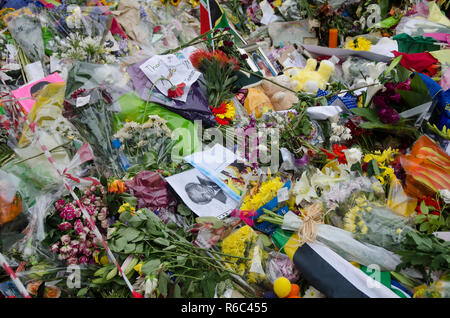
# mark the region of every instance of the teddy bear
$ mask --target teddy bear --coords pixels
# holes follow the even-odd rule
[[[273,83],[264,79],[261,84],[261,87],[266,95],[268,96],[273,106],[274,110],[278,111],[290,109],[294,104],[298,102],[298,98],[296,94]],[[291,81],[287,75],[279,75],[272,80],[285,87],[295,90],[297,84]]]
[[[319,68],[316,72],[317,64],[317,60],[311,58],[308,59],[305,68],[295,68],[291,69],[286,72],[290,78],[290,80],[296,83],[295,91],[303,91],[311,93],[317,93],[318,89],[324,90],[330,77],[334,72],[335,68],[334,64],[330,61],[326,60],[322,60],[320,64]]]

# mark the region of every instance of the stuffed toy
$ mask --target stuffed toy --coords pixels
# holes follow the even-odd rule
[[[326,60],[321,61],[320,65],[318,70],[316,71],[317,64],[317,60],[313,59],[308,59],[305,68],[296,68],[292,69],[287,72],[290,77],[291,81],[293,81],[297,84],[295,90],[298,91],[303,91],[311,93],[316,93],[320,87],[323,91],[326,87],[327,83],[335,68],[333,62]]]
[[[261,87],[269,98],[275,110],[278,111],[290,109],[293,105],[298,102],[298,98],[296,94],[273,83],[266,80],[262,80]],[[273,79],[273,80],[283,86],[291,89],[295,91],[297,84],[291,81],[287,75],[280,75]]]

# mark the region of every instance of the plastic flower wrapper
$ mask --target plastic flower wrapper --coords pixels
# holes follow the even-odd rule
[[[122,168],[120,166],[117,152],[114,151],[112,146],[113,134],[113,116],[112,112],[108,107],[112,101],[111,97],[105,88],[95,88],[88,91],[81,89],[72,94],[69,99],[65,99],[64,106],[63,116],[69,120],[77,129],[84,140],[88,142],[94,151],[96,167],[102,175],[111,175],[119,176],[123,174]],[[76,106],[80,104],[81,99],[83,102],[83,106]]]
[[[277,252],[271,252],[270,251],[265,270],[267,275],[267,279],[273,284],[278,277],[284,277],[288,279],[292,283],[294,283],[300,279],[300,273],[293,263],[286,254],[284,254]]]
[[[186,222],[183,216],[176,214],[177,201],[175,197],[169,189],[166,181],[156,172],[144,170],[135,175],[133,179],[125,182],[126,187],[128,192],[137,198],[137,209],[147,208],[155,212],[164,223],[171,221],[175,223],[180,227],[184,227]]]
[[[409,154],[400,156],[400,162],[402,167],[406,173],[406,183],[405,192],[413,197],[432,196],[439,190],[450,189],[450,156],[446,153],[431,139],[424,135],[417,140],[413,146]]]
[[[256,233],[250,226],[245,225],[228,236],[221,242],[221,249],[223,253],[230,255],[236,256],[241,258],[225,257],[225,260],[231,261],[233,263],[225,263],[225,267],[233,271],[250,283],[260,283],[265,281],[266,277],[264,270],[264,265],[268,256],[267,252],[263,248],[263,246]],[[241,257],[249,258],[250,260],[245,261]]]
[[[43,42],[41,26],[39,20],[35,18],[29,9],[25,8],[14,12],[6,16],[7,26],[12,36],[27,56],[32,62],[44,60],[44,42]]]
[[[200,247],[205,248],[211,248],[224,238],[229,235],[240,222],[241,220],[237,218],[227,218],[223,220],[220,220],[214,217],[200,217],[196,218],[196,222],[189,231],[197,235],[194,244]]]
[[[90,283],[93,271],[92,269],[86,266],[65,266],[57,262],[53,262],[49,260],[44,260],[34,264],[23,263],[17,268],[16,273],[17,277],[21,280],[32,298],[63,298],[80,297],[82,292]],[[11,286],[8,291],[12,296],[21,297],[15,286]],[[4,291],[2,285],[2,292]],[[23,264],[25,264],[24,269]]]
[[[401,262],[400,256],[384,248],[357,240],[352,233],[340,228],[331,225],[319,223],[317,227],[317,233],[316,240],[324,244],[349,262],[354,262],[366,266],[373,264],[378,264],[382,270],[394,271]],[[276,222],[276,224],[280,224],[283,230],[293,231],[297,232],[302,227],[304,223],[302,218],[289,210],[283,217],[279,216],[275,218],[272,222]]]
[[[61,198],[54,203],[54,211],[47,216],[46,221],[46,237],[42,244],[49,245],[51,253],[57,255],[58,260],[65,261],[67,265],[88,264],[95,264],[94,253],[96,246],[100,243],[88,221],[83,217],[82,212],[75,201],[68,197],[66,198]],[[80,199],[89,214],[99,230],[106,235],[106,230],[109,226],[109,212],[108,208],[103,202],[103,198],[107,190],[101,185],[88,187],[84,190]]]
[[[386,249],[395,252],[402,248],[402,242],[409,231],[415,231],[410,225],[409,220],[396,214],[390,209],[383,204],[378,204],[367,199],[366,195],[362,193],[354,199],[354,206],[349,209],[345,215],[343,220],[344,224],[344,229],[354,234],[356,239],[385,248]]]
[[[427,285],[422,285],[415,288],[414,298],[450,298],[450,275],[444,275],[434,282],[428,287]]]
[[[145,159],[151,158],[151,163],[155,164],[159,167],[163,162],[168,163],[170,160],[170,156],[173,143],[171,140],[172,134],[171,130],[168,127],[165,120],[156,115],[150,115],[145,123],[140,124],[133,121],[126,122],[121,129],[114,134],[114,137],[119,139],[121,143],[121,149],[126,154],[131,165],[135,163],[146,165]]]
[[[366,194],[367,201],[374,202],[378,201],[384,203],[385,199],[385,195],[384,190],[379,181],[374,177],[369,178],[364,176],[359,176],[354,173],[342,181],[331,185],[328,189],[322,192],[321,198],[324,202],[327,208],[334,210],[334,212],[331,217],[332,223],[339,227],[343,227],[340,220],[353,205],[355,196],[357,198],[361,193]]]

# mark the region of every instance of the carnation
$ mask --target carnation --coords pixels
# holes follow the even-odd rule
[[[67,265],[77,265],[78,263],[78,259],[75,257],[71,257],[66,260]]]
[[[71,240],[70,236],[66,234],[65,236],[64,234],[61,238],[61,242],[65,245],[69,244],[70,240]]]
[[[79,264],[87,264],[88,262],[89,261],[87,256],[81,256],[78,260]]]
[[[51,252],[54,253],[58,253],[59,251],[59,247],[60,243],[58,242],[54,244],[53,244],[50,249]]]

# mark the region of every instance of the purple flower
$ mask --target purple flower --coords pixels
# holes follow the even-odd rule
[[[390,100],[396,103],[400,103],[402,99],[400,94],[398,93],[394,93],[394,94],[390,96]]]
[[[67,231],[71,229],[72,227],[72,225],[68,222],[64,222],[59,225],[58,226],[59,230],[63,231]]]
[[[66,234],[67,235],[63,235],[61,238],[61,242],[65,245],[69,244],[69,243],[71,240],[70,236]]]
[[[383,108],[378,111],[378,115],[382,123],[389,124],[394,124],[398,122],[400,118],[399,114],[392,108]]]
[[[379,108],[389,108],[389,106],[386,102],[386,97],[384,96],[378,95],[373,98],[373,100],[374,104]]]
[[[395,88],[398,90],[403,90],[407,91],[411,90],[410,80],[408,79],[407,81],[396,84]]]
[[[309,160],[307,155],[306,153],[302,156],[303,157],[299,159],[295,159],[295,165],[298,169],[299,168],[308,164],[309,162]]]

